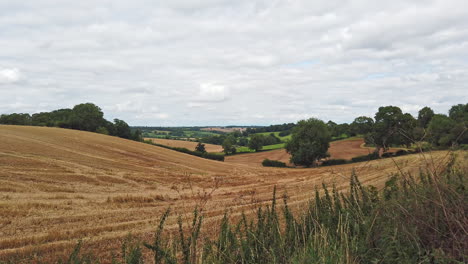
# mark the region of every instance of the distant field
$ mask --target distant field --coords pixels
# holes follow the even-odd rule
[[[417,172],[421,166],[430,168],[433,159],[436,163],[447,155],[445,151],[432,152],[430,159],[422,159],[418,154],[368,162],[309,169],[287,169],[251,167],[252,159],[247,159],[245,163],[221,162],[204,159],[151,145],[95,133],[55,128],[0,125],[0,262],[15,257],[18,263],[30,263],[21,259],[25,256],[34,256],[36,262],[53,263],[60,257],[68,256],[79,239],[84,239],[84,251],[88,250],[102,258],[111,259],[110,252],[120,252],[122,239],[130,233],[143,241],[152,241],[156,227],[163,211],[170,206],[173,212],[168,219],[166,227],[175,231],[177,227],[177,215],[182,214],[186,218],[197,204],[203,204],[204,224],[204,233],[209,235],[217,231],[222,217],[228,208],[233,219],[245,211],[247,217],[251,217],[255,207],[271,202],[273,186],[277,186],[278,196],[287,193],[291,210],[302,210],[313,195],[312,190],[323,183],[334,183],[338,190],[347,188],[351,171],[355,169],[362,183],[382,187],[390,175],[398,170]],[[274,151],[231,156],[227,159],[251,155],[273,153]],[[144,263],[153,263],[149,259]]]
[[[150,140],[154,142],[155,143],[172,147],[177,147],[186,148],[190,150],[194,150],[198,143],[196,142],[179,140],[161,139],[149,138],[145,138],[145,140]],[[222,152],[223,150],[222,146],[210,144],[205,144],[205,148],[207,152]]]
[[[283,137],[279,136],[280,135],[278,134],[282,132],[264,132],[262,133],[255,133],[258,134],[266,136],[270,135],[272,133],[277,137],[281,139],[280,140],[283,142],[285,142],[290,139],[291,139],[291,134],[288,135]]]
[[[269,150],[280,149],[284,148],[285,144],[286,143],[279,143],[281,144],[277,144],[271,145],[263,146],[262,150]],[[238,153],[251,153],[255,152],[254,150],[250,149],[246,146],[240,146],[242,147],[238,147],[237,150]]]
[[[206,128],[201,128],[201,130],[206,131],[217,131],[227,133],[232,133],[230,132],[238,131],[242,132],[246,130],[246,128],[242,127],[227,128],[225,127],[208,127]]]
[[[261,162],[265,159],[278,160],[289,164],[290,155],[283,148],[285,144],[276,144],[278,145],[265,146],[264,149],[274,149],[271,151],[266,151],[255,153],[238,154],[233,156],[227,156],[225,160],[229,162],[240,164],[248,164],[257,167],[262,167]],[[330,142],[329,154],[331,155],[330,159],[350,159],[354,157],[362,155],[366,155],[372,152],[375,148],[370,148],[364,147],[364,140],[361,138],[351,138],[343,140]],[[394,148],[389,151],[394,152],[399,149]]]
[[[153,138],[164,138],[168,137],[181,138],[200,138],[210,136],[217,135],[216,133],[205,131],[198,131],[184,130],[181,135],[177,136],[170,135],[170,131],[158,131],[156,132],[163,133],[165,134],[163,135],[152,132],[145,131],[143,134],[144,137]]]

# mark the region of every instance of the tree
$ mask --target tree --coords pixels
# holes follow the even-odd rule
[[[327,153],[331,139],[331,136],[326,124],[322,121],[314,118],[309,118],[311,119],[299,121],[296,127],[292,131],[291,140],[286,145],[287,152],[291,154],[291,162],[297,165],[301,165],[310,166],[315,164],[319,159],[327,157]]]
[[[351,132],[357,135],[364,135],[371,132],[374,124],[374,120],[372,118],[364,116],[362,116],[355,118],[355,120],[351,123],[350,128]]]
[[[199,141],[196,147],[195,146],[195,151],[202,152],[200,153],[205,153],[207,152],[205,148],[205,144],[204,144],[200,142]]]
[[[236,153],[236,149],[234,145],[235,145],[236,141],[236,140],[233,135],[229,135],[229,136],[225,138],[222,144],[223,150],[225,154],[228,154],[232,153],[232,154]]]
[[[103,113],[99,107],[91,103],[84,103],[86,104],[81,104],[74,106],[72,115],[71,120],[71,125],[73,129],[83,130],[88,131],[95,132],[97,128],[104,124]]]
[[[449,111],[449,117],[455,121],[459,122],[463,122],[468,123],[468,103],[466,104],[460,104],[452,106],[450,110]]]
[[[392,144],[407,144],[411,139],[416,120],[409,114],[403,114],[400,108],[395,106],[386,106],[384,107],[380,107],[374,118],[375,122],[373,127],[373,131],[366,136],[366,143],[371,143],[376,145],[375,153],[379,153],[382,148],[385,153]]]
[[[135,141],[142,142],[143,140],[142,134],[140,130],[138,129],[136,129],[131,135],[131,139]]]
[[[109,135],[109,132],[106,127],[100,126],[102,127],[100,127],[96,129],[96,133],[107,135]]]
[[[7,115],[5,114],[0,116],[0,124],[17,125],[31,125],[32,123],[31,121],[32,119],[30,115],[25,113],[15,113]]]
[[[262,148],[264,144],[264,138],[262,135],[258,134],[252,134],[248,143],[248,148],[256,151],[256,152],[262,149]]]
[[[425,128],[426,128],[433,117],[434,116],[434,112],[431,108],[427,107],[423,107],[418,113],[418,120],[420,127]]]
[[[435,114],[428,126],[429,135],[432,143],[438,146],[448,147],[452,145],[452,143],[456,140],[456,136],[451,133],[457,123],[453,120],[445,115],[439,114]]]
[[[118,119],[114,119],[114,127],[115,135],[122,138],[130,139],[132,135],[131,132],[131,130],[129,126],[125,121]]]

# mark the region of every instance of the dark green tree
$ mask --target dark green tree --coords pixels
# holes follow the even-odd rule
[[[75,106],[72,110],[71,121],[71,127],[74,129],[89,131],[96,132],[97,128],[103,125],[104,123],[103,113],[99,107],[91,103],[80,104]]]
[[[234,136],[233,135],[229,135],[229,136],[225,138],[222,144],[223,150],[225,154],[232,154],[236,153],[236,147],[235,149],[236,140]]]
[[[17,125],[31,125],[32,123],[32,119],[30,115],[25,113],[15,113],[11,114],[5,114],[0,116],[0,124]]]
[[[423,107],[418,113],[418,118],[419,126],[423,128],[427,128],[428,125],[434,115],[434,111],[431,108],[427,107]]]
[[[452,106],[449,111],[449,117],[455,121],[458,122],[463,122],[468,123],[468,103],[466,104],[460,104]]]
[[[327,153],[331,139],[330,133],[326,124],[323,121],[313,118],[306,120],[302,120],[298,122],[297,126],[293,128],[291,139],[286,145],[287,152],[291,154],[291,162],[297,165],[303,165],[308,166],[315,165],[317,161],[328,156]]]
[[[364,116],[362,116],[355,118],[355,120],[351,123],[350,128],[351,132],[357,135],[364,135],[368,133],[372,132],[374,121],[372,118]]]
[[[455,128],[456,124],[454,120],[450,118],[445,115],[439,114],[435,114],[428,126],[428,129],[431,143],[437,146],[447,147],[451,146],[456,139],[455,135],[450,132]]]
[[[115,135],[122,138],[130,139],[132,135],[131,130],[129,126],[125,121],[118,119],[114,119],[114,127]]]
[[[252,134],[248,143],[248,148],[257,151],[261,150],[264,145],[264,136],[259,134]]]
[[[205,146],[206,145],[200,142],[199,141],[196,147],[195,146],[195,151],[202,152],[200,153],[205,153],[207,152]]]
[[[383,107],[380,107],[374,118],[375,122],[373,127],[373,131],[366,136],[366,143],[372,143],[376,146],[375,152],[379,154],[382,148],[385,153],[392,144],[408,144],[411,140],[413,131],[415,124],[415,119],[409,114],[403,114],[400,108],[395,106],[387,106]]]

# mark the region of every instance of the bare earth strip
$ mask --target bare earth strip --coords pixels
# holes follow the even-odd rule
[[[197,142],[178,140],[165,139],[149,138],[143,138],[146,140],[150,140],[158,144],[167,146],[174,147],[186,148],[193,151],[197,145],[198,144]],[[223,150],[222,146],[218,145],[210,144],[205,144],[205,148],[207,152],[212,152],[216,153],[218,152],[222,152]]]
[[[347,187],[351,170],[355,169],[363,183],[382,187],[388,176],[399,168],[404,171],[417,171],[421,165],[429,167],[419,155],[413,155],[364,163],[309,169],[291,169],[259,168],[238,164],[209,160],[146,144],[93,133],[55,128],[0,126],[0,261],[33,254],[40,260],[47,263],[68,254],[79,239],[84,239],[85,247],[109,262],[111,251],[119,252],[121,239],[130,232],[144,240],[151,239],[162,212],[170,206],[173,212],[168,220],[168,228],[175,227],[177,215],[189,215],[196,204],[203,205],[205,217],[204,233],[209,234],[216,231],[220,219],[227,209],[234,218],[244,210],[248,216],[256,206],[270,202],[273,188],[277,186],[279,194],[287,193],[292,210],[300,210],[312,196],[312,191],[323,182],[335,184],[340,190]],[[446,157],[446,152],[433,152],[431,158],[436,161]]]

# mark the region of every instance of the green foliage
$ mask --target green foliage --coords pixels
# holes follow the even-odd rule
[[[96,130],[96,133],[107,135],[109,135],[109,132],[106,127],[100,126],[102,127],[98,127]]]
[[[30,115],[29,114],[19,113],[13,113],[13,114],[6,115],[8,114],[2,114],[0,117],[0,124],[15,125],[31,125],[32,123],[32,119]]]
[[[331,138],[331,137],[326,124],[322,121],[314,118],[299,121],[297,126],[293,130],[291,140],[286,145],[287,152],[291,154],[291,162],[297,165],[301,165],[310,166],[316,163],[319,159],[327,157],[327,152]]]
[[[129,126],[125,121],[118,119],[114,119],[114,125],[115,135],[122,138],[129,139],[130,139],[132,135],[131,130]]]
[[[203,153],[206,153],[207,152],[205,148],[205,144],[204,144],[200,142],[199,141],[196,147],[195,146],[195,151]]]
[[[253,150],[257,152],[257,151],[261,150],[264,144],[264,136],[263,136],[259,134],[252,134],[248,143],[248,148]]]
[[[450,146],[456,138],[451,132],[454,127],[455,127],[456,123],[455,121],[445,115],[435,114],[428,126],[429,133],[431,142],[437,146]]]
[[[226,155],[231,154],[235,154],[237,150],[236,151],[235,143],[236,145],[236,140],[234,136],[232,135],[231,135],[224,139],[224,140],[222,144],[223,150]]]
[[[374,126],[374,121],[372,118],[364,116],[362,116],[355,118],[355,120],[351,123],[350,128],[351,132],[356,135],[363,135],[372,132],[373,124]]]
[[[449,117],[453,120],[459,122],[468,122],[468,103],[466,104],[460,104],[452,106],[450,110],[449,111]]]
[[[354,157],[351,160],[351,162],[358,162],[374,160],[379,158],[379,157],[378,153],[374,153],[376,152],[372,153],[367,155],[365,155]]]
[[[91,103],[86,103],[82,104],[79,104],[73,107],[71,116],[70,121],[70,127],[74,129],[95,132],[104,122],[103,113],[99,107]]]
[[[423,128],[427,128],[427,127],[434,115],[434,111],[431,108],[427,107],[423,107],[418,113],[418,118],[419,126]]]
[[[263,159],[262,165],[266,167],[286,167],[286,163],[276,160],[273,160],[265,159],[264,161]]]
[[[328,159],[324,161],[323,161],[321,165],[324,166],[331,166],[336,165],[347,164],[348,162],[347,160],[343,159]]]
[[[376,147],[375,153],[379,153],[380,149],[384,149],[384,153],[392,145],[399,145],[404,144],[409,146],[412,142],[413,135],[413,131],[417,125],[417,122],[409,113],[403,114],[401,109],[395,106],[387,106],[385,107],[380,107],[375,116],[375,121],[372,132],[366,135],[366,143],[374,144]]]

